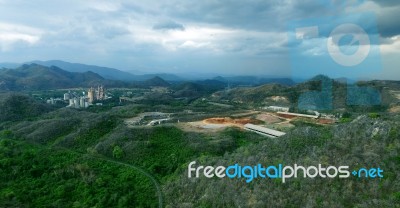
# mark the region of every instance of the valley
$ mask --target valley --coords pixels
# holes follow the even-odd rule
[[[379,204],[390,206],[398,202],[399,196],[397,168],[399,164],[398,152],[400,148],[398,127],[400,119],[396,110],[399,106],[395,92],[400,91],[400,83],[374,81],[372,87],[380,91],[382,103],[378,106],[346,106],[345,86],[333,80],[333,108],[329,110],[302,109],[297,105],[301,93],[316,90],[313,80],[292,86],[277,84],[229,88],[222,82],[186,81],[172,84],[157,76],[140,84],[122,83],[123,87],[107,86],[108,80],[95,83],[104,86],[104,99],[96,99],[89,105],[80,108],[70,106],[70,100],[78,96],[87,102],[90,98],[90,85],[50,87],[7,91],[3,91],[0,100],[0,167],[1,177],[0,206],[39,206],[44,205],[77,207],[104,206],[174,207],[252,206],[281,197],[282,192],[292,195],[283,201],[274,201],[274,206],[294,206],[299,203],[306,203],[302,190],[312,192],[314,198],[306,200],[316,206],[332,202],[341,197],[340,203],[345,206],[352,202],[363,206],[365,202],[358,199],[373,196],[379,200]],[[242,180],[207,180],[203,178],[192,180],[187,178],[186,167],[191,160],[212,165],[235,163],[253,164],[257,163],[272,164],[283,161],[287,163],[296,162],[307,164],[312,160],[325,164],[355,163],[380,165],[387,173],[385,179],[360,182],[356,179],[323,181],[319,180],[292,180],[282,185],[272,180],[254,180],[249,186]],[[348,187],[359,190],[356,196],[348,191]],[[93,97],[99,96],[98,91],[95,85]],[[376,196],[375,188],[381,192]]]

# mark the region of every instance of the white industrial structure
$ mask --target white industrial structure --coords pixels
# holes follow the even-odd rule
[[[271,138],[276,138],[285,135],[286,133],[271,129],[256,125],[255,125],[248,123],[249,124],[245,124],[244,127],[245,129]]]
[[[70,92],[66,93],[64,95],[64,100],[67,101],[71,98],[71,96]]]
[[[275,106],[270,106],[262,108],[266,110],[277,111],[287,112],[289,111],[289,107]]]
[[[297,113],[283,112],[279,111],[278,113],[277,111],[277,114],[283,116],[298,117],[310,118],[317,119],[319,117],[319,113],[318,115],[313,115],[301,114]]]
[[[159,119],[150,121],[147,125],[148,126],[153,126],[157,124],[159,125],[163,122],[170,120],[172,119],[169,118],[165,118],[163,119]]]

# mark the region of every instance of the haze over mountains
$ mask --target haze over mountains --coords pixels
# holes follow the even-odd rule
[[[16,68],[24,64],[32,64],[32,63],[48,67],[55,66],[67,71],[72,72],[86,72],[90,71],[98,74],[104,78],[110,80],[133,81],[142,81],[158,76],[164,79],[169,81],[173,81],[182,80],[182,78],[172,74],[161,73],[159,74],[134,74],[113,68],[100,66],[83,64],[79,63],[72,63],[59,60],[40,61],[36,60],[37,61],[31,61],[20,64],[21,63],[0,63],[0,68]]]
[[[276,105],[289,102],[293,103],[301,94],[305,102],[313,106],[320,106],[323,102],[325,96],[315,96],[315,93],[324,94],[320,83],[332,83],[332,87],[324,90],[329,90],[332,94],[333,108],[346,108],[347,94],[351,91],[356,93],[350,93],[353,100],[360,102],[364,101],[369,96],[364,96],[362,88],[354,87],[354,85],[348,85],[342,80],[335,80],[325,76],[320,75],[301,83],[294,83],[292,80],[283,78],[279,79],[255,78],[251,79],[251,76],[235,77],[217,77],[212,79],[200,80],[186,80],[179,82],[170,82],[158,76],[142,81],[127,81],[106,79],[97,73],[91,71],[79,72],[70,72],[55,66],[49,67],[33,63],[23,65],[14,69],[0,69],[0,90],[5,91],[47,90],[83,87],[91,87],[99,85],[103,85],[109,88],[130,88],[169,87],[173,92],[170,97],[166,98],[154,97],[155,102],[165,99],[170,100],[174,98],[182,98],[195,99],[215,92],[219,92],[213,95],[216,101],[225,100],[230,100],[240,103],[264,103],[265,99],[273,99],[273,96],[283,97],[287,100],[276,101]],[[374,86],[381,91],[382,104],[388,104],[394,101],[387,90],[383,91],[385,85],[389,83],[393,85],[392,89],[399,89],[399,83],[386,81],[370,81],[366,82],[359,82],[361,85]],[[376,103],[373,99],[370,103]],[[303,93],[310,91],[314,93]],[[247,87],[238,87],[243,85]]]
[[[56,66],[67,71],[72,72],[80,72],[80,73],[84,72],[91,71],[98,74],[104,78],[106,79],[115,80],[134,80],[136,79],[135,75],[134,75],[130,73],[107,67],[103,67],[99,66],[82,64],[76,63],[71,63],[63,61],[57,60],[52,60],[48,61],[33,61],[28,63],[33,63],[41,65],[50,67],[52,66]]]
[[[25,64],[35,64],[43,66],[50,67],[54,66],[59,68],[68,72],[79,73],[91,72],[95,73],[99,75],[103,78],[107,80],[130,81],[138,81],[142,82],[153,78],[158,77],[168,82],[181,82],[188,81],[209,80],[213,80],[221,82],[231,86],[244,85],[251,86],[264,84],[271,83],[277,83],[287,85],[292,85],[296,83],[288,78],[275,78],[255,76],[223,76],[205,75],[197,77],[193,75],[188,76],[184,76],[172,74],[163,73],[141,74],[132,74],[132,73],[113,68],[91,65],[76,63],[71,63],[63,61],[57,60],[51,60],[49,61],[32,61],[26,62],[22,64],[16,63],[0,63],[0,68],[4,68],[11,69],[17,68]]]
[[[80,86],[86,86],[97,85],[105,81],[103,77],[95,73],[90,71],[81,73],[73,72],[68,72],[59,68],[54,66],[48,67],[43,66],[35,64],[25,64],[15,69],[0,69],[0,89],[5,90],[13,90],[36,89],[45,89],[66,88]]]
[[[143,81],[124,81],[107,79],[92,71],[78,72],[70,72],[55,66],[44,66],[33,63],[31,64],[25,64],[14,69],[8,69],[6,68],[0,69],[0,90],[12,91],[27,90],[43,90],[82,87],[88,87],[100,85],[104,85],[108,87],[141,87],[160,86],[165,87],[171,84],[157,76],[151,78]]]

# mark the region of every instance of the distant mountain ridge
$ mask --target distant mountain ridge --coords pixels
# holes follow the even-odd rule
[[[268,84],[273,84],[271,83],[286,85],[290,86],[296,84],[292,79],[288,78],[270,78],[266,77],[250,76],[236,76],[228,77],[218,76],[213,78],[213,80],[215,80],[226,83],[230,85],[248,85],[252,86]]]
[[[22,65],[18,63],[4,62],[5,63],[0,63],[0,69],[3,68],[7,68],[11,69],[12,68],[16,68]]]
[[[117,69],[106,67],[97,66],[93,65],[89,65],[77,63],[71,63],[63,61],[57,60],[52,60],[48,61],[32,61],[27,63],[33,63],[49,67],[54,66],[58,67],[66,71],[73,72],[79,72],[81,73],[91,71],[98,74],[104,78],[106,79],[113,80],[119,80],[126,81],[135,80],[136,76],[130,73],[122,71]]]
[[[158,77],[166,81],[171,82],[180,82],[185,80],[185,79],[173,74],[165,73],[153,73],[151,74],[135,75],[136,79],[135,77],[134,81],[142,81],[154,78],[154,77]]]
[[[219,81],[226,84],[230,86],[241,86],[245,85],[250,86],[257,86],[265,84],[274,83],[286,85],[290,86],[296,84],[292,79],[283,77],[281,78],[273,78],[265,76],[223,76],[211,75],[203,76],[199,75],[198,77],[193,75],[189,76],[184,74],[160,73],[138,74],[134,74],[130,72],[124,71],[118,69],[107,67],[77,63],[72,63],[60,60],[52,60],[44,61],[37,60],[33,61],[25,62],[25,64],[37,64],[49,67],[55,66],[69,72],[79,72],[81,73],[91,71],[98,74],[104,78],[108,80],[133,81],[145,81],[154,77],[159,77],[168,82],[172,83],[176,83],[188,81],[210,80],[214,80]],[[10,69],[19,67],[24,64],[12,63],[0,63],[0,68],[8,68]]]
[[[152,78],[157,76],[165,80],[170,81],[179,81],[183,79],[173,74],[165,73],[158,73],[144,74],[136,75],[128,72],[113,68],[91,65],[76,63],[72,63],[59,60],[50,60],[48,61],[32,61],[27,63],[35,63],[40,65],[49,66],[56,66],[67,71],[72,72],[84,72],[91,71],[96,73],[100,75],[106,79],[112,80],[131,81],[144,81]]]
[[[167,82],[163,79],[157,76],[154,77],[145,81],[144,82],[143,84],[148,86],[152,86],[167,87],[171,85],[171,84]]]
[[[60,68],[53,66],[49,67],[43,66],[36,64],[25,64],[15,69],[0,69],[0,90],[26,90],[24,89],[34,90],[49,89],[64,88],[80,86],[88,86],[97,85],[102,83],[106,80],[99,75],[91,71],[82,73],[68,72]]]
[[[329,109],[337,109],[354,111],[363,107],[368,107],[371,109],[383,109],[399,101],[398,95],[394,92],[400,91],[400,81],[387,81],[383,80],[369,81],[360,81],[356,83],[350,83],[345,79],[333,79],[324,75],[318,75],[310,79],[292,86],[277,84],[267,84],[254,87],[241,87],[229,88],[213,93],[212,100],[219,102],[226,100],[258,106],[278,105],[289,106],[293,109],[297,110],[308,109],[320,110]]]
[[[79,87],[88,87],[100,85],[104,85],[108,87],[156,87],[154,86],[167,87],[172,84],[157,76],[141,81],[130,81],[112,80],[106,79],[93,71],[79,72],[70,72],[55,66],[51,66],[49,67],[33,63],[31,64],[26,64],[14,69],[10,69],[4,68],[0,69],[0,90],[10,91],[29,90],[42,90],[55,89]]]

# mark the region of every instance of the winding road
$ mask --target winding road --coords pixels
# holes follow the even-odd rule
[[[78,152],[70,149],[68,148],[57,146],[46,146],[42,144],[35,142],[23,141],[19,140],[19,142],[29,143],[32,144],[46,148],[56,150],[54,149],[59,149],[67,151],[83,156],[85,156],[100,160],[101,160],[115,164],[131,168],[136,170],[143,174],[150,179],[156,188],[158,196],[159,207],[162,208],[163,206],[163,195],[160,184],[158,183],[157,179],[145,170],[142,168],[135,165],[130,164],[114,160],[101,155],[96,155]]]

